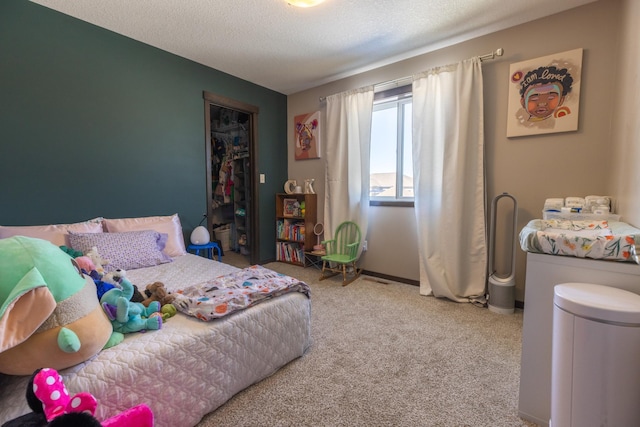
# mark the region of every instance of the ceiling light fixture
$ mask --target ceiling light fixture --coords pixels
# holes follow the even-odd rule
[[[323,2],[325,0],[286,0],[289,5],[291,5],[299,7],[304,7],[304,8],[308,7],[312,7],[317,5]]]

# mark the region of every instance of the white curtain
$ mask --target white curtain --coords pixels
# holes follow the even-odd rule
[[[420,294],[445,297],[458,302],[475,302],[484,299],[487,264],[485,208],[486,203],[484,169],[483,86],[481,63],[480,58],[473,58],[462,62],[429,70],[413,77],[413,152],[415,211],[416,216],[420,265]]]
[[[349,220],[359,224],[363,237],[367,234],[369,197],[369,181],[370,169],[369,162],[371,127],[373,103],[373,86],[366,87],[329,96],[326,100],[326,173],[324,219],[325,237],[332,237],[336,227],[343,221]]]

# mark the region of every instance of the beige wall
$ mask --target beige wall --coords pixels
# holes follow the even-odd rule
[[[618,163],[632,175],[636,184],[640,175],[626,155],[626,141],[638,137],[638,125],[627,126],[625,132],[617,137],[618,143],[612,142],[611,124],[616,100],[614,96],[622,6],[637,12],[638,5],[632,0],[601,0],[594,3],[383,67],[288,96],[289,148],[289,179],[315,178],[319,195],[319,217],[323,218],[325,164],[323,159],[295,161],[293,157],[293,116],[323,108],[318,98],[346,90],[399,78],[436,66],[443,65],[504,48],[505,56],[483,63],[488,203],[503,191],[514,195],[518,201],[518,231],[531,219],[540,218],[544,200],[549,197],[580,196],[599,194],[618,196],[615,191],[620,186],[621,209],[637,211],[638,200],[632,200],[634,184],[611,176],[612,148],[618,147]],[[576,48],[584,48],[579,124],[579,131],[517,138],[506,138],[507,100],[509,64]],[[419,278],[413,211],[409,208],[372,207],[368,232],[369,250],[362,256],[361,265],[367,270],[414,280]],[[638,77],[633,66],[638,64],[637,41],[632,37],[631,18],[627,16],[628,28],[625,45],[635,45],[636,52],[625,76],[634,91],[620,90],[626,94],[625,108],[619,107],[616,120],[625,122],[624,114],[631,119],[638,110]],[[507,244],[508,236],[502,229],[510,229],[499,216],[496,262],[499,274],[508,269],[511,255]],[[516,300],[524,300],[525,254],[518,246],[516,265]]]
[[[640,121],[638,112],[640,111],[640,39],[638,35],[637,26],[640,19],[640,3],[636,0],[623,0],[621,4],[621,19],[620,23],[621,33],[619,45],[620,49],[619,70],[616,74],[616,96],[613,108],[612,128],[613,162],[612,166],[613,174],[612,192],[616,195],[618,210],[625,221],[640,227],[640,153]]]

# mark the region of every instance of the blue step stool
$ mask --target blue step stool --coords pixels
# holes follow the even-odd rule
[[[221,262],[222,251],[220,247],[217,242],[209,242],[209,243],[201,245],[190,244],[187,248],[187,251],[193,252],[196,255],[200,255],[200,251],[205,251],[205,252],[209,259],[213,259],[213,249],[217,250],[218,256],[218,261]]]

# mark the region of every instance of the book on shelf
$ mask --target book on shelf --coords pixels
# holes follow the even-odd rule
[[[304,261],[304,248],[297,243],[277,242],[277,261],[285,261],[293,263],[302,264]]]
[[[298,241],[302,242],[305,240],[305,236],[306,230],[304,222],[294,221],[288,220],[279,220],[277,223],[277,235],[278,239],[287,240]]]

